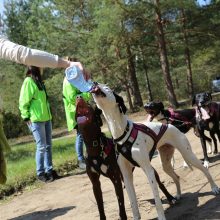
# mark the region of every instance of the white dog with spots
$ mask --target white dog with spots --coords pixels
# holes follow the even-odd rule
[[[211,186],[213,193],[218,194],[219,192],[219,188],[214,182],[209,172],[196,157],[192,151],[190,144],[185,135],[172,125],[168,125],[162,136],[156,141],[150,136],[142,131],[139,130],[135,138],[130,134],[133,132],[133,128],[136,126],[133,122],[128,120],[121,108],[121,104],[116,102],[116,96],[108,86],[99,84],[92,91],[94,99],[98,107],[102,110],[109,127],[111,133],[115,141],[121,146],[129,140],[133,140],[130,153],[131,157],[131,161],[135,161],[143,170],[148,178],[149,183],[152,189],[158,215],[158,219],[162,220],[166,219],[160,198],[154,172],[150,162],[150,158],[149,153],[156,144],[156,148],[160,153],[163,168],[166,173],[172,178],[176,185],[177,191],[177,197],[180,198],[181,192],[179,178],[172,168],[171,161],[175,148],[180,152],[187,163],[201,170],[207,178]],[[137,200],[133,183],[133,175],[132,170],[134,166],[132,162],[128,161],[120,152],[118,159],[118,162],[123,175],[125,185],[129,198],[133,214],[135,220],[141,219],[138,207]],[[157,122],[146,123],[148,130],[156,136],[160,134],[162,124]]]

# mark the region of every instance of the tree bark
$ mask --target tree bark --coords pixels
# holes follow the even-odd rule
[[[167,57],[167,52],[165,39],[162,22],[160,9],[159,6],[159,0],[155,0],[155,7],[157,28],[158,45],[159,49],[160,61],[163,74],[165,82],[169,101],[172,106],[176,108],[178,105],[176,98],[176,95],[175,95],[173,86],[170,74],[168,58]]]
[[[137,106],[142,107],[143,105],[143,103],[139,87],[136,75],[136,72],[134,60],[131,50],[130,45],[127,44],[127,49],[126,47],[127,54],[128,66],[127,66],[129,77],[130,77],[131,85],[133,88],[134,95],[134,99],[133,102],[134,106]]]
[[[193,83],[192,75],[191,60],[189,47],[188,38],[186,30],[186,18],[185,14],[184,9],[181,9],[182,26],[183,37],[185,45],[185,60],[187,68],[187,86],[189,97],[192,98],[194,94],[194,90]]]
[[[145,73],[146,82],[148,93],[148,100],[149,102],[153,101],[153,97],[151,89],[151,87],[148,75],[148,70],[147,66],[144,61],[143,59],[143,65]]]
[[[129,87],[126,83],[125,85],[126,91],[127,96],[126,94],[127,98],[131,112],[134,112],[134,107],[132,101],[130,92]]]

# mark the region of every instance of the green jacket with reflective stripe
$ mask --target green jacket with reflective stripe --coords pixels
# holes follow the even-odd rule
[[[25,120],[31,119],[29,120],[32,122],[44,122],[52,119],[52,117],[49,104],[47,97],[46,91],[44,90],[40,90],[34,81],[31,77],[26,77],[22,85],[20,93],[19,102],[19,108],[21,113],[21,117]]]

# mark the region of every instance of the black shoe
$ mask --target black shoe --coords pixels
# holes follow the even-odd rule
[[[61,176],[59,176],[55,170],[52,170],[52,175],[54,179],[55,181],[55,179],[59,179],[63,177]]]
[[[53,170],[49,173],[47,173],[47,180],[48,178],[47,182],[51,182],[57,179],[59,179],[63,177],[59,176],[55,170]]]
[[[47,181],[48,180],[46,175],[44,174],[46,173],[41,173],[43,174],[39,174],[37,177],[37,179],[41,181],[42,182],[46,183]]]
[[[47,183],[52,182],[56,179],[53,178],[52,171],[51,173],[48,173],[46,174],[47,178],[47,182],[46,180]]]

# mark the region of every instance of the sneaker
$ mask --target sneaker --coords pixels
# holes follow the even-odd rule
[[[78,160],[78,165],[80,169],[85,170],[86,170],[86,165],[84,160],[80,160],[79,162]]]
[[[59,176],[55,170],[53,170],[49,173],[47,173],[47,182],[51,182],[57,179],[59,179],[63,177]]]
[[[46,175],[44,174],[46,173],[42,173],[42,174],[37,175],[37,179],[41,181],[42,182],[46,183],[47,181],[48,180]]]
[[[59,176],[55,170],[52,170],[52,175],[54,179],[54,180],[62,178],[62,176]]]
[[[47,183],[52,182],[55,180],[52,174],[52,171],[51,173],[48,173],[46,174],[47,178],[47,182],[46,180]]]

